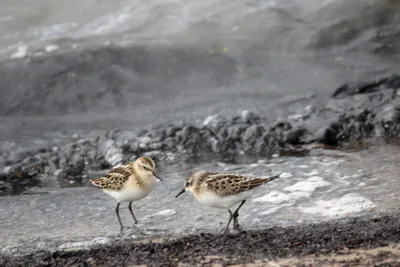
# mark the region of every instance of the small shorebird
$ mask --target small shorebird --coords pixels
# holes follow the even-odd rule
[[[203,171],[199,171],[187,177],[184,188],[176,195],[176,198],[186,191],[190,191],[198,202],[211,207],[228,209],[230,216],[228,223],[224,231],[226,233],[233,218],[234,230],[239,228],[238,218],[239,214],[238,212],[248,198],[254,194],[256,189],[261,185],[269,182],[277,178],[279,178],[280,174],[267,178],[252,178],[236,174],[228,174]],[[232,214],[230,208],[241,201],[241,203],[236,210]]]
[[[136,225],[138,222],[132,210],[132,202],[139,200],[145,197],[155,188],[156,178],[161,181],[163,180],[156,176],[154,172],[155,168],[155,163],[150,157],[139,157],[136,161],[130,162],[124,165],[120,165],[115,167],[111,170],[103,177],[97,178],[90,181],[93,185],[103,189],[104,192],[117,200],[116,212],[121,229],[121,233],[123,230],[123,226],[119,214],[119,207],[121,202],[129,202],[129,209]]]

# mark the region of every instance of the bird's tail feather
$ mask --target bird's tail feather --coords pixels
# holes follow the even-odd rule
[[[102,184],[103,178],[104,177],[99,177],[101,178],[96,178],[89,181],[91,184],[97,187],[102,187],[101,182]]]
[[[266,183],[276,179],[279,178],[282,173],[279,173],[279,174],[269,177],[262,178],[266,180],[265,181],[264,183]]]

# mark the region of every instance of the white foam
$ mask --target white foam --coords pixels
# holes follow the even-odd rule
[[[283,190],[292,192],[295,191],[312,192],[316,190],[317,188],[327,186],[331,184],[330,182],[324,181],[323,177],[317,176],[313,176],[304,181],[301,181],[290,186],[284,188]]]
[[[164,216],[173,215],[177,213],[175,210],[167,209],[160,211],[150,216]]]
[[[55,45],[49,45],[45,47],[45,51],[49,53],[55,51],[59,49],[59,46]]]
[[[296,167],[301,168],[309,168],[309,166],[304,164],[303,165],[299,165]]]
[[[329,162],[319,162],[319,164],[325,166],[337,165],[341,164],[337,161],[331,161]]]
[[[310,192],[302,192],[296,191],[298,192],[284,193],[278,190],[274,190],[269,193],[263,196],[256,198],[253,199],[253,202],[267,202],[275,204],[279,204],[279,203],[292,201],[293,202],[301,198],[308,197],[312,196]]]
[[[295,120],[293,121],[299,120],[303,118],[303,115],[301,114],[293,114],[288,116],[288,120]]]
[[[18,47],[18,48],[17,52],[13,53],[11,56],[11,58],[22,58],[26,57],[28,49],[26,45],[22,46]]]
[[[288,178],[293,176],[293,174],[288,172],[283,172],[282,174],[281,172],[280,178]]]
[[[360,212],[364,210],[370,209],[376,207],[376,204],[370,200],[357,193],[349,193],[340,198],[332,199],[327,201],[321,200],[316,202],[315,206],[303,207],[299,207],[299,211],[300,210],[305,213],[314,214],[318,215],[331,217],[338,216],[343,216],[348,214]]]
[[[289,194],[286,194],[282,192],[275,190],[274,190],[261,197],[255,198],[254,197],[253,202],[267,202],[277,204],[286,201],[290,200],[290,198]]]
[[[284,205],[280,205],[273,207],[272,207],[263,212],[259,213],[262,215],[268,215],[276,212],[282,208],[289,206],[292,206],[289,204],[282,204]]]
[[[58,249],[66,249],[70,250],[83,248],[98,244],[105,244],[111,241],[110,240],[110,239],[106,237],[97,237],[90,241],[86,241],[76,242],[65,243],[59,246],[58,245]]]
[[[309,176],[315,176],[319,174],[320,174],[320,172],[316,170],[314,170],[308,173],[304,173],[304,175]]]
[[[277,212],[281,207],[282,206],[278,206],[270,208],[265,211],[260,213],[262,215],[267,215]]]

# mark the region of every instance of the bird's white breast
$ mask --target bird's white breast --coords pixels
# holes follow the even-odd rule
[[[234,195],[226,196],[220,196],[210,191],[202,192],[203,193],[194,194],[194,195],[198,202],[207,206],[218,208],[227,208],[227,209],[240,202],[247,199],[248,198],[255,193],[251,190],[249,191],[245,191]]]
[[[117,200],[117,202],[132,201],[136,201],[141,199],[147,196],[154,189],[156,184],[155,178],[153,182],[152,180],[148,183],[146,183],[144,187],[140,187],[135,184],[135,183],[128,181],[128,183],[120,190],[119,191],[111,190],[104,189],[104,192]]]

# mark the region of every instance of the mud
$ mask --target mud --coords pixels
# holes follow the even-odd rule
[[[298,262],[297,266],[303,266],[311,257],[323,263],[348,261],[359,264],[363,261],[358,257],[344,259],[339,256],[331,258],[333,252],[337,255],[357,253],[356,249],[367,255],[369,252],[372,263],[388,259],[382,266],[396,266],[390,263],[390,259],[398,260],[398,245],[389,251],[387,246],[392,246],[400,242],[400,214],[396,212],[391,214],[377,214],[373,216],[356,217],[324,223],[303,225],[292,227],[275,227],[231,234],[227,235],[204,233],[164,240],[145,241],[121,240],[116,238],[110,243],[84,249],[67,249],[55,251],[40,251],[26,255],[2,256],[2,266],[132,266],[144,264],[148,266],[175,266],[179,265],[190,266],[201,264],[208,266],[219,263],[224,265],[231,264],[281,262],[283,266],[294,266],[290,262]],[[383,252],[372,254],[369,250],[380,247]]]

